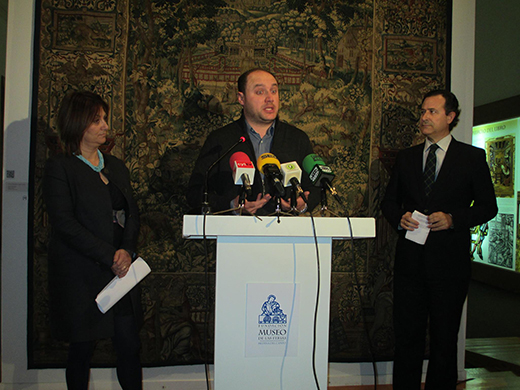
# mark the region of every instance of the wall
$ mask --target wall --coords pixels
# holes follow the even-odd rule
[[[28,370],[26,354],[27,300],[27,246],[28,198],[29,157],[32,86],[32,45],[34,18],[34,0],[9,0],[6,76],[6,93],[7,97],[4,134],[6,146],[4,152],[2,242],[2,325],[2,383],[0,389],[53,389],[65,389],[63,370]],[[178,366],[148,369],[144,369],[147,390],[164,389],[175,380],[175,388],[179,390],[205,389],[204,372],[201,366]],[[473,17],[475,0],[454,0],[454,48],[473,48]],[[473,77],[463,50],[454,54],[452,62],[452,80],[456,80],[453,89],[465,106],[472,101],[473,89],[469,79]],[[331,369],[335,385],[357,382],[370,383],[372,374],[370,364],[335,364]],[[114,369],[92,371],[93,389],[117,389]],[[462,116],[458,138],[465,138],[465,129],[470,132],[470,116]],[[380,383],[388,383],[390,366],[383,362],[380,366]],[[5,171],[13,172],[15,177],[7,178]]]
[[[520,79],[518,75],[520,71],[520,31],[517,26],[520,19],[520,3],[516,0],[476,0],[475,53],[475,93],[475,117],[480,124],[488,118],[492,120],[504,119],[500,116],[518,112],[518,98],[506,105],[502,102],[495,106],[491,106],[478,110],[480,106],[516,96],[520,96]],[[474,277],[470,285],[468,299],[467,338],[513,337],[520,335],[520,317],[518,310],[520,294],[504,287],[504,279],[510,271],[503,270],[500,274],[484,265],[476,263],[473,268]]]
[[[8,0],[0,0],[0,75],[4,76],[6,71],[5,66],[5,57],[4,55],[6,51],[6,38],[7,20],[8,4]]]
[[[520,94],[520,79],[518,75],[520,71],[520,31],[518,27],[520,20],[520,2],[516,0],[476,0],[476,9],[475,52],[475,107],[488,103],[500,100]]]
[[[470,284],[468,305],[467,334],[467,338],[486,338],[509,337],[520,337],[520,312],[518,308],[520,305],[520,295],[494,287],[488,284],[474,280]]]

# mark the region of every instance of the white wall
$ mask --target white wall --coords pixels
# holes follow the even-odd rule
[[[41,389],[56,390],[65,389],[63,370],[28,370],[26,353],[27,321],[27,241],[29,152],[32,79],[32,42],[34,31],[34,0],[9,0],[8,19],[6,76],[5,144],[4,148],[3,195],[1,294],[2,320],[1,327],[2,383],[0,389],[26,390]],[[471,119],[473,92],[473,41],[475,0],[454,0],[452,88],[461,102],[464,112],[455,136],[462,140],[471,140]],[[174,388],[180,390],[205,390],[203,366],[181,366],[149,369],[144,370],[146,390]],[[362,383],[370,383],[372,373],[370,364],[352,364],[348,365],[334,364],[331,368],[331,379],[334,385]],[[92,372],[92,390],[117,389],[114,370],[108,369],[99,369]],[[380,373],[380,383],[389,383],[391,368],[381,362]],[[15,178],[6,178],[6,171],[14,171]]]
[[[472,144],[473,110],[474,81],[475,25],[475,0],[453,0],[452,51],[451,90],[458,98],[461,109],[460,123],[453,129],[452,133],[457,140]]]
[[[5,39],[7,26],[7,16],[8,0],[0,0],[0,58],[0,75],[5,76],[5,58],[4,54],[6,49],[6,43]]]
[[[33,5],[31,0],[11,0],[9,9],[7,61],[6,66],[6,94],[4,140],[3,200],[2,243],[2,358],[2,379],[8,381],[26,370],[26,344],[27,260],[27,218],[28,196],[27,187],[28,179],[29,131],[31,90],[33,17]],[[8,180],[4,177],[6,170],[13,170],[16,177]]]

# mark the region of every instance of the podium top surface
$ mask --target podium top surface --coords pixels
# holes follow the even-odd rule
[[[222,236],[249,237],[255,236],[266,237],[314,237],[312,222],[310,217],[280,217],[278,222],[278,217],[274,216],[266,217],[262,216],[262,221],[252,216],[206,215],[206,237],[212,239]],[[314,217],[315,227],[317,237],[330,237],[334,239],[350,239],[351,235],[348,218]],[[370,217],[363,218],[357,217],[350,217],[350,223],[352,230],[352,237],[356,239],[375,237],[375,219]],[[183,237],[191,239],[203,239],[204,215],[184,215],[183,230]]]

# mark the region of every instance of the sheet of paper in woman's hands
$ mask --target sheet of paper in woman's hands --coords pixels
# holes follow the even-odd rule
[[[419,222],[419,227],[413,231],[407,231],[405,237],[405,238],[417,243],[421,245],[424,245],[428,236],[430,229],[428,226],[428,216],[425,215],[415,210],[412,215],[413,219]]]
[[[103,313],[105,313],[125,295],[147,275],[151,272],[151,270],[147,263],[139,256],[131,265],[126,275],[122,278],[114,277],[97,296],[96,300],[99,310]]]

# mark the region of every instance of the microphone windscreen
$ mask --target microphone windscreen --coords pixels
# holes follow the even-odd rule
[[[324,161],[321,157],[316,154],[309,154],[304,158],[302,162],[303,168],[305,172],[310,173],[316,164],[317,165],[326,165]]]
[[[314,185],[322,185],[322,180],[329,183],[333,180],[335,176],[330,167],[326,165],[322,158],[315,154],[310,154],[304,158],[303,163],[304,169],[308,174],[311,181]]]
[[[250,163],[251,163],[251,161],[249,157],[246,153],[242,152],[239,151],[232,154],[229,161],[231,169],[233,169],[235,164],[235,162]]]
[[[230,158],[230,166],[232,170],[233,176],[233,180],[235,185],[243,185],[242,175],[246,174],[250,182],[250,184],[254,184],[255,168],[249,157],[246,153],[242,152],[235,152]]]
[[[296,161],[281,164],[281,170],[283,178],[283,183],[284,187],[287,187],[292,185],[290,181],[292,178],[296,178],[298,182],[301,182],[301,179],[302,171]]]
[[[275,165],[279,168],[281,167],[280,162],[273,154],[269,153],[265,153],[261,155],[260,155],[257,161],[257,165],[258,169],[262,172],[265,165],[271,164]]]

